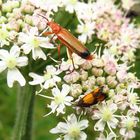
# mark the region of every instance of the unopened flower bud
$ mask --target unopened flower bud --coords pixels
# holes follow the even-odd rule
[[[104,63],[102,59],[94,59],[92,63],[93,66],[98,67],[103,67],[104,65]]]
[[[72,84],[71,89],[71,96],[76,97],[78,97],[82,92],[82,86],[79,84]]]
[[[80,76],[78,72],[75,71],[71,73],[64,76],[64,80],[68,83],[74,83],[79,80]]]
[[[14,8],[13,10],[13,14],[14,18],[18,19],[22,17],[22,14],[20,8]]]
[[[103,85],[105,84],[105,78],[103,77],[97,77],[96,81],[98,85],[102,86]]]
[[[103,88],[103,93],[107,93],[108,94],[110,90],[108,86],[106,85],[104,85]]]
[[[103,72],[103,70],[101,69],[96,68],[92,68],[92,73],[93,75],[98,77],[101,76],[102,76]]]
[[[85,89],[85,91],[89,89],[93,89],[94,86],[95,88],[95,81],[96,81],[94,76],[90,76],[92,77],[89,77],[87,81],[82,81],[82,86],[84,91]]]
[[[12,1],[11,4],[12,8],[18,8],[20,5],[19,1]]]
[[[108,86],[112,88],[114,88],[117,84],[116,77],[114,76],[109,76],[106,78]]]
[[[1,16],[0,19],[0,24],[5,23],[7,20],[8,19],[3,16]]]
[[[12,11],[12,7],[9,3],[5,3],[3,4],[2,5],[2,12],[11,12]]]
[[[92,63],[89,61],[84,61],[86,62],[81,65],[83,69],[87,70],[91,68],[92,67]]]
[[[32,14],[35,8],[33,6],[29,5],[26,5],[22,6],[22,12],[28,14]]]
[[[87,80],[88,76],[88,72],[87,72],[83,70],[81,70],[80,73],[80,79],[84,81]]]
[[[110,98],[114,97],[115,93],[115,92],[112,88],[111,91],[110,89],[108,94]]]
[[[10,30],[14,30],[18,32],[20,28],[20,27],[16,21],[14,20],[12,21],[11,21],[7,24],[7,28]]]
[[[12,41],[13,40],[17,37],[18,33],[16,31],[12,30],[13,31],[9,32],[9,37]]]
[[[112,67],[108,65],[107,64],[104,68],[104,70],[107,74],[111,75],[115,75],[116,73],[116,68],[114,67]]]
[[[25,18],[25,22],[31,25],[32,25],[33,21],[32,23],[32,17],[30,15],[26,15]]]

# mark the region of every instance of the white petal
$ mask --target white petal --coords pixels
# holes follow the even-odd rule
[[[79,140],[86,140],[87,138],[87,137],[86,133],[85,133],[81,131],[80,133],[80,137]]]
[[[80,130],[83,130],[88,127],[88,120],[83,120],[79,122]]]
[[[34,60],[41,58],[44,60],[46,60],[46,56],[45,53],[40,49],[42,48],[36,48],[32,50],[32,55]]]
[[[67,133],[67,131],[68,125],[66,123],[62,122],[59,122],[61,123],[57,123],[59,124],[54,128],[50,130],[50,132],[55,134],[58,133]]]
[[[67,119],[70,124],[72,124],[78,121],[77,120],[77,119],[75,114],[70,114],[72,115],[68,116],[68,119]]]
[[[116,128],[118,122],[119,122],[116,118],[112,118],[110,122],[109,120],[109,123],[112,128]]]
[[[42,84],[44,81],[44,77],[31,72],[30,74],[29,72],[29,76],[33,78],[33,81],[30,81],[29,84],[31,85],[35,85]]]
[[[104,122],[100,119],[94,126],[94,130],[97,131],[103,131],[105,126],[105,122]]]
[[[7,78],[7,82],[9,87],[13,87],[13,83],[16,81],[18,81],[21,86],[23,86],[27,83],[26,82],[24,78],[20,72],[17,68],[13,68],[15,69],[8,69]]]
[[[38,35],[38,28],[36,27],[32,27],[30,30],[29,34],[34,35]]]
[[[113,104],[108,105],[110,106],[110,109],[112,113],[116,112],[118,108],[117,109],[117,105],[113,103]]]
[[[66,113],[64,111],[65,105],[63,104],[59,104],[58,108],[56,109],[57,113],[57,117],[60,113],[62,114]]]
[[[20,54],[20,48],[16,45],[14,45],[10,50],[10,54],[15,57],[18,57]]]
[[[49,79],[45,81],[44,86],[45,89],[51,88],[55,86],[56,85],[54,80],[53,79]]]
[[[27,54],[29,54],[32,48],[31,46],[27,44],[24,44],[20,47],[22,48],[24,53]]]
[[[29,40],[29,35],[26,34],[22,32],[22,33],[19,34],[19,36],[18,41],[21,42],[28,42]]]
[[[0,61],[0,72],[4,71],[7,67],[4,61]]]
[[[66,134],[68,135],[64,135],[64,140],[74,140],[74,137],[73,139],[70,135]]]
[[[65,84],[63,84],[62,89],[62,91],[61,91],[63,95],[67,95],[70,91],[70,86],[69,86]]]
[[[55,75],[53,77],[54,81],[59,82],[61,82],[61,78]]]
[[[17,66],[22,67],[22,66],[26,66],[28,63],[28,58],[25,56],[21,56],[23,57],[18,57],[17,60]]]
[[[0,59],[2,59],[2,60],[9,56],[9,54],[7,50],[1,49],[0,52]]]
[[[57,88],[53,88],[52,91],[53,96],[58,96],[56,95],[61,94],[59,89]]]

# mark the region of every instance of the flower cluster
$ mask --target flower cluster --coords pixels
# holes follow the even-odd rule
[[[134,129],[139,121],[138,114],[140,111],[140,99],[135,89],[140,88],[139,80],[134,73],[129,69],[132,67],[135,60],[135,53],[140,44],[140,29],[129,19],[125,17],[125,13],[115,5],[112,0],[100,0],[86,3],[75,0],[29,0],[13,1],[9,0],[5,3],[0,0],[0,5],[1,9],[0,14],[0,73],[7,69],[7,85],[12,88],[16,80],[21,86],[26,86],[27,82],[31,86],[36,86],[39,90],[36,91],[36,95],[43,97],[51,102],[46,105],[51,110],[44,115],[45,116],[51,115],[53,112],[57,116],[67,115],[66,123],[62,122],[59,122],[56,127],[49,131],[54,134],[59,133],[60,135],[59,140],[86,140],[88,137],[84,131],[90,124],[97,135],[96,140],[103,140],[122,139],[127,140],[135,137],[135,133]],[[91,53],[93,60],[82,59],[78,54],[73,53],[71,57],[63,58],[59,61],[55,60],[54,55],[57,51],[58,42],[57,37],[51,34],[51,30],[47,25],[47,20],[51,21],[60,10],[76,16],[78,22],[76,26],[75,33],[78,33],[78,39],[84,44],[90,45],[91,49],[97,48],[98,49]],[[94,105],[90,105],[86,108],[78,106],[78,102],[90,93],[92,93],[97,89],[102,89],[99,94],[103,93],[108,97],[104,100],[98,100]],[[93,97],[89,96],[88,102],[91,102]],[[44,31],[47,31],[49,35],[45,36]],[[38,15],[44,15],[46,19],[40,16]],[[96,45],[92,44],[96,39]],[[102,46],[100,45],[99,40],[102,44]]]

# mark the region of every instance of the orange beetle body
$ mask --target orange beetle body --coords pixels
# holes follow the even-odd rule
[[[77,105],[77,106],[84,107],[90,107],[92,105],[97,104],[97,103],[102,101],[106,99],[107,98],[107,94],[106,94],[102,92],[102,88],[98,88],[93,91],[89,93],[79,100],[78,104]]]
[[[67,47],[70,52],[74,52],[75,53],[84,59],[88,60],[92,60],[93,58],[92,56],[86,47],[75,37],[67,30],[59,25],[53,21],[48,21],[48,19],[42,15],[39,15],[45,18],[48,22],[47,21],[47,25],[51,28],[52,32],[44,32],[43,34],[45,35],[52,34],[56,35],[58,39],[61,43]]]

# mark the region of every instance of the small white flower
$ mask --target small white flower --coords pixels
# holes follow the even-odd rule
[[[47,89],[56,85],[56,83],[60,82],[61,80],[61,78],[56,75],[60,74],[60,71],[55,68],[55,67],[51,65],[47,65],[49,66],[46,66],[46,71],[45,71],[43,76],[41,76],[37,74],[33,73],[29,73],[29,77],[30,75],[33,79],[33,81],[30,81],[29,84],[32,85],[39,85],[37,84],[42,85],[43,83],[43,88]]]
[[[119,121],[116,119],[116,115],[114,114],[117,110],[117,105],[113,103],[109,102],[106,104],[105,102],[101,102],[103,103],[97,107],[99,110],[95,110],[93,115],[92,118],[94,120],[98,120],[99,118],[99,120],[94,126],[94,130],[97,131],[102,131],[103,133],[106,123],[111,132],[115,134],[112,129],[113,128],[115,129]]]
[[[77,32],[81,34],[78,38],[82,43],[86,43],[88,41],[86,40],[91,40],[92,35],[94,34],[95,24],[94,22],[86,22],[85,24],[81,23],[82,24],[78,25],[77,30]]]
[[[123,138],[127,139],[131,139],[135,137],[135,131],[133,130],[135,126],[136,128],[136,125],[139,119],[134,116],[131,116],[131,115],[128,111],[127,116],[128,117],[122,117],[121,126],[120,133],[123,137]]]
[[[59,133],[63,134],[64,135],[63,138],[65,140],[86,140],[87,136],[87,135],[82,131],[88,127],[88,120],[80,120],[82,121],[77,120],[76,116],[74,115],[76,114],[71,114],[71,115],[67,117],[66,123],[62,122],[58,123],[56,127],[50,130],[50,132],[54,134]],[[60,140],[62,140],[61,137]]]
[[[16,81],[18,81],[21,86],[24,86],[26,82],[24,78],[20,72],[17,68],[18,67],[22,67],[27,65],[28,63],[28,58],[25,56],[23,56],[19,57],[20,53],[20,48],[18,46],[14,45],[10,50],[10,52],[6,51],[8,50],[1,49],[0,52],[0,60],[1,58],[0,65],[0,72],[4,71],[7,67],[8,68],[7,79],[7,83],[9,87],[13,87],[13,83]]]
[[[25,54],[29,54],[32,50],[32,56],[34,60],[38,59],[39,58],[43,58],[41,59],[46,60],[46,56],[44,52],[42,51],[41,47],[44,48],[48,49],[48,48],[52,49],[55,47],[50,43],[49,42],[49,38],[45,37],[38,37],[38,29],[36,27],[32,27],[28,33],[27,34],[25,33],[20,33],[19,36],[19,40],[24,43],[26,43],[21,46],[21,47],[23,50]]]
[[[51,97],[40,94],[36,94],[38,95],[46,98],[52,99],[52,101],[50,105],[47,106],[52,109],[51,112],[50,112],[44,116],[47,116],[52,113],[57,112],[57,117],[60,113],[64,114],[65,112],[65,106],[71,106],[71,102],[73,99],[73,97],[69,96],[68,95],[70,91],[70,87],[68,85],[64,84],[63,86],[62,84],[62,91],[59,90],[58,87],[52,89],[52,93],[54,97]]]

